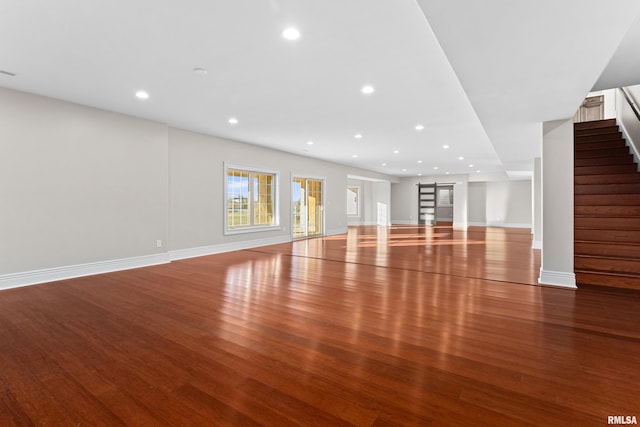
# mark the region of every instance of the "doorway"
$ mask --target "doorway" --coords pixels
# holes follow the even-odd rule
[[[592,121],[602,120],[604,117],[604,96],[600,95],[601,96],[597,96],[589,97],[585,98],[583,102],[575,114],[573,120],[574,123],[578,123]]]
[[[431,184],[418,184],[418,224],[423,225],[436,225],[439,223],[449,225],[453,224],[453,211],[454,203],[453,192],[454,188],[453,184],[440,184],[435,183]]]
[[[320,179],[296,177],[294,177],[292,185],[292,233],[294,238],[300,238],[320,236],[324,234],[324,196],[323,192],[324,186],[324,181]]]

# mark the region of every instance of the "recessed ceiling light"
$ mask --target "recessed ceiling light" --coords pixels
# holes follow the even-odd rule
[[[446,172],[446,175],[449,175],[450,173],[451,172]]]
[[[238,124],[239,122],[237,118],[233,117],[232,117],[228,119],[228,123],[234,125]]]
[[[475,166],[473,164],[469,164],[469,167],[472,168]]]
[[[359,156],[357,154],[353,154],[352,156],[353,158],[357,158]]]
[[[282,32],[282,35],[285,39],[290,40],[297,40],[300,36],[300,32],[295,28],[291,27],[286,29]]]
[[[141,90],[135,93],[135,96],[139,99],[147,99],[149,98],[149,94],[145,91]]]
[[[459,158],[458,156],[458,160],[464,160],[464,157],[460,156]]]
[[[437,166],[436,166],[432,169],[437,170],[440,168]]]
[[[424,162],[422,160],[418,160],[418,161],[416,162],[420,164]]]
[[[422,176],[422,173],[418,173],[418,176]]]
[[[394,150],[393,152],[394,154],[398,154],[399,152],[399,150]]]
[[[420,131],[424,129],[424,126],[420,124],[419,124],[415,126],[415,129],[418,131]]]
[[[449,145],[443,145],[442,148],[444,149],[448,149],[449,147]]]
[[[375,91],[374,87],[370,85],[365,85],[367,86],[362,87],[361,92],[364,94],[371,94]]]
[[[354,138],[359,139],[360,139],[364,136],[361,134],[356,134],[355,133]]]
[[[405,168],[401,170],[404,172],[405,172],[408,170]]]
[[[383,167],[387,166],[387,163],[383,163],[381,164]]]
[[[307,145],[312,145],[315,143],[312,141],[307,141]]]
[[[198,75],[205,75],[209,72],[206,69],[197,67],[193,69],[193,72]]]
[[[476,173],[480,173],[481,171],[480,170],[476,170]]]

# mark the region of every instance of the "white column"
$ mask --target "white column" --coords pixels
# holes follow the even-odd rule
[[[467,229],[468,225],[468,176],[456,177],[456,181],[454,185],[454,190],[453,227],[458,228]]]
[[[542,179],[541,158],[537,156],[534,160],[534,164],[532,180],[532,232],[533,238],[532,249],[542,249]]]
[[[542,251],[539,283],[572,288],[576,288],[574,269],[574,183],[573,176],[574,172],[573,125],[571,119],[544,123],[543,130],[542,159]]]

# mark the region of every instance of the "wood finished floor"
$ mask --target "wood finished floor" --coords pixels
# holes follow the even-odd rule
[[[0,292],[0,426],[160,426],[211,425],[428,426],[603,426],[609,415],[640,415],[640,296],[589,289],[570,290],[536,286],[540,253],[532,251],[529,231],[474,227],[465,233],[446,227],[431,228],[403,226],[390,228],[352,227],[347,235],[302,241],[173,262],[169,264],[9,290]]]

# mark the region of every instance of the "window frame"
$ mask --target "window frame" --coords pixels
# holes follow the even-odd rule
[[[223,219],[224,235],[230,235],[257,232],[265,231],[280,230],[279,195],[280,172],[275,170],[232,164],[224,162],[223,173]],[[229,224],[228,205],[229,201],[228,196],[228,175],[229,171],[245,172],[248,173],[249,187],[249,224],[240,226],[230,227]],[[273,176],[272,189],[272,211],[273,218],[271,224],[254,224],[254,215],[255,209],[253,177],[255,173]]]

